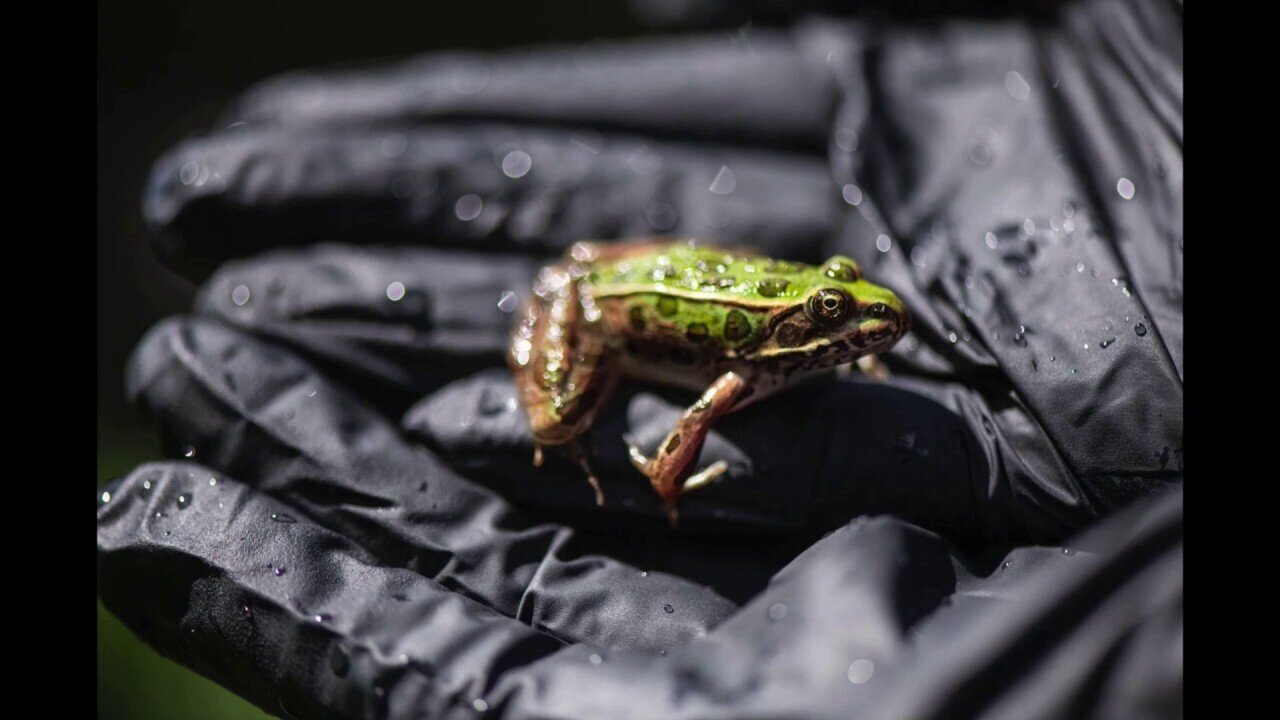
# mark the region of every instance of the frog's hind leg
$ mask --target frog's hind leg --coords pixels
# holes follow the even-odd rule
[[[729,412],[745,395],[749,384],[740,373],[729,371],[717,378],[696,403],[689,407],[659,446],[657,453],[649,459],[629,438],[625,438],[631,463],[647,477],[662,501],[669,520],[674,527],[678,521],[677,503],[682,492],[704,486],[727,471],[727,463],[718,462],[701,471],[690,476],[688,471],[699,455],[708,432],[715,421]]]

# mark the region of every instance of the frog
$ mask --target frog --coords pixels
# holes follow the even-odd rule
[[[702,468],[695,467],[709,431],[718,420],[818,374],[884,353],[911,329],[911,314],[892,290],[867,282],[857,262],[839,254],[818,265],[769,257],[746,248],[717,246],[686,238],[651,238],[622,242],[579,241],[573,244],[561,259],[541,268],[521,309],[506,353],[518,397],[533,433],[535,466],[542,466],[544,448],[560,448],[582,469],[599,505],[606,500],[589,460],[585,435],[622,380],[656,383],[700,392],[652,454],[646,454],[630,436],[623,437],[631,464],[649,481],[671,526],[678,525],[680,496],[721,479],[729,469],[722,459]]]

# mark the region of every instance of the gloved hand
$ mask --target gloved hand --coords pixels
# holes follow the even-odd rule
[[[858,20],[808,19],[792,29],[482,56],[436,55],[387,68],[285,76],[248,92],[214,135],[189,141],[158,162],[144,204],[164,261],[204,282],[192,316],[164,321],[143,339],[131,362],[127,391],[155,417],[174,460],[145,466],[107,488],[99,505],[100,592],[108,608],[160,650],[272,711],[299,717],[828,717],[990,713],[1039,681],[1032,659],[1070,677],[1040,699],[1130,708],[1166,701],[1182,680],[1166,630],[1180,624],[1180,493],[1094,532],[1091,557],[1011,544],[1056,543],[1111,511],[1181,480],[1181,17],[1160,5],[1066,5],[1054,24],[947,22],[928,28]],[[612,402],[592,433],[608,505],[602,509],[572,463],[532,468],[529,433],[501,359],[508,331],[538,264],[577,240],[652,234],[690,235],[808,262],[845,253],[909,304],[917,329],[885,359],[895,376],[888,385],[834,378],[783,394],[721,421],[700,461],[728,460],[729,478],[682,501],[681,530],[670,532],[646,483],[624,460],[621,433],[655,444],[690,398],[683,392],[633,385]],[[1141,698],[1121,684],[1091,695],[1103,655],[1114,674],[1151,673]],[[1069,652],[1085,636],[1099,656]]]

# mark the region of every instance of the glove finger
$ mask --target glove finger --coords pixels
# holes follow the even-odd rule
[[[295,509],[207,467],[182,462],[145,465],[116,485],[98,511],[98,589],[107,608],[160,652],[230,688],[268,712],[289,717],[411,717],[410,708],[437,716],[469,706],[503,670],[545,658],[563,645],[556,638],[506,616],[435,579],[410,570],[382,565],[378,558],[344,536],[325,529]]]
[[[185,454],[285,502],[297,513],[356,542],[383,565],[411,569],[511,617],[565,639],[615,646],[664,647],[704,632],[730,612],[735,605],[707,586],[715,577],[691,580],[660,572],[647,573],[604,556],[648,558],[660,565],[667,554],[676,556],[685,549],[616,534],[589,536],[517,513],[500,497],[456,474],[429,451],[406,443],[391,422],[287,352],[210,321],[173,319],[160,324],[145,337],[130,362],[129,393],[157,419],[168,451]],[[600,619],[591,609],[605,602],[630,608],[629,613],[644,614],[678,597],[688,610],[678,617],[664,615],[645,628]]]
[[[532,258],[458,250],[324,245],[303,249],[285,249],[226,263],[199,289],[194,310],[262,338],[288,346],[327,376],[338,381],[385,414],[396,417],[421,396],[481,368],[502,366],[516,311],[528,293],[538,265]]]
[[[724,460],[730,469],[719,482],[681,497],[681,526],[689,531],[741,533],[759,531],[814,537],[860,514],[892,513],[951,536],[987,540],[1025,539],[1025,529],[1011,497],[987,488],[1001,488],[997,469],[988,463],[989,452],[970,431],[962,415],[919,394],[886,384],[829,380],[803,385],[723,418],[709,434],[696,468]],[[645,451],[654,450],[697,394],[649,387],[625,387],[606,404],[589,434],[590,464],[600,479],[607,499],[604,509],[595,508],[593,495],[574,463],[548,450],[545,469],[531,467],[532,439],[508,372],[497,369],[450,384],[412,408],[405,416],[404,427],[463,471],[521,505],[574,509],[597,522],[618,524],[617,514],[662,518],[663,511],[647,480],[631,467],[622,437],[630,434]]]
[[[440,245],[541,254],[558,253],[580,239],[671,234],[752,245],[764,252],[799,259],[819,260],[821,244],[838,226],[840,198],[822,158],[781,152],[652,140],[631,136],[583,136],[553,128],[473,125],[383,129],[285,128],[250,129],[186,141],[155,164],[144,200],[144,213],[156,233],[156,249],[162,260],[184,273],[200,276],[225,260],[278,246],[328,241],[354,243]]]
[[[832,77],[824,61],[829,50],[802,34],[758,29],[747,42],[732,36],[677,38],[535,48],[495,54],[455,53],[433,54],[387,66],[363,70],[298,72],[268,80],[250,91],[227,113],[226,122],[301,124],[311,123],[392,124],[435,119],[502,120],[570,125],[715,141],[821,148],[825,145],[829,112],[836,97]]]
[[[858,150],[836,163],[854,174],[836,181],[856,183],[884,216],[882,243],[871,233],[836,241],[841,250],[868,264],[867,273],[895,289],[913,313],[915,341],[904,341],[891,354],[891,367],[942,377],[971,387],[991,415],[979,429],[998,438],[998,456],[1033,525],[1057,529],[1056,535],[1182,479],[1181,45],[1152,39],[1181,37],[1179,14],[1115,4],[1072,5],[1059,25],[972,26],[954,22],[937,28],[886,27],[861,59],[878,101],[873,109],[862,94],[849,95],[839,113],[863,138]],[[948,77],[948,93],[919,91],[940,77]]]

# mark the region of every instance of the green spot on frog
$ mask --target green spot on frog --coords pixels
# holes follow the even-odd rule
[[[665,296],[659,299],[656,306],[659,313],[665,317],[673,317],[679,312],[679,302],[675,297]]]
[[[629,311],[629,321],[632,328],[639,331],[643,331],[645,329],[646,325],[644,313],[642,308],[638,306],[632,306]]]
[[[759,294],[765,297],[774,298],[782,295],[790,284],[788,280],[778,278],[768,277],[758,281],[757,286],[757,290]]]
[[[746,338],[751,333],[751,326],[746,314],[739,310],[734,309],[729,311],[726,315],[724,327],[724,337],[729,340],[736,341]]]
[[[705,341],[708,337],[709,331],[706,324],[698,322],[699,323],[691,323],[686,330],[686,337],[693,342],[700,342]]]

